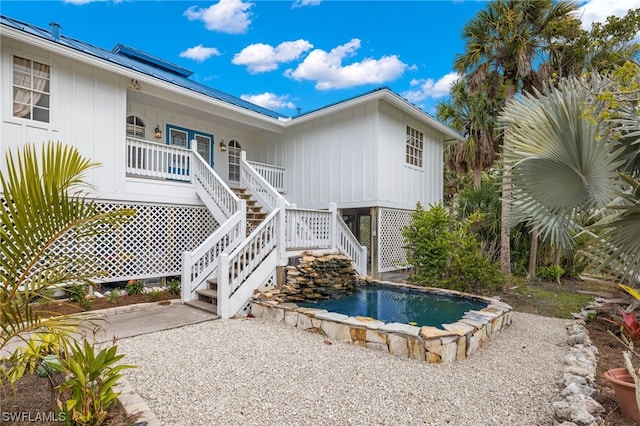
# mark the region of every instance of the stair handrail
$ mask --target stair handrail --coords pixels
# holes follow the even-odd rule
[[[181,295],[182,301],[187,301],[196,299],[197,297],[194,293],[203,286],[208,278],[217,272],[218,263],[218,257],[223,253],[227,253],[233,250],[245,239],[246,231],[245,208],[241,206],[241,209],[233,215],[219,227],[197,247],[192,251],[183,252],[182,260]],[[240,200],[241,205],[245,204],[245,200]]]
[[[209,196],[213,199],[224,214],[228,218],[240,210],[239,203],[240,199],[229,187],[202,157],[197,151],[197,141],[193,140],[192,142],[193,160],[193,180],[197,180],[202,186]]]
[[[282,209],[276,207],[256,229],[229,254],[224,253],[219,256],[219,264],[217,270],[218,298],[219,314],[225,319],[237,314],[232,307],[232,298],[249,277],[273,251],[277,249],[279,237],[279,225]],[[244,301],[236,301],[233,305],[240,306]],[[263,280],[254,281],[258,283],[256,287],[262,284]]]
[[[246,201],[240,199],[236,195],[207,163],[197,150],[197,140],[191,140],[191,151],[192,183],[199,183],[207,194],[211,198],[227,219],[208,237],[197,247],[191,251],[185,251],[182,255],[181,301],[189,301],[195,298],[195,291],[203,285],[215,271],[219,254],[233,250],[242,241],[246,238]]]
[[[241,182],[251,193],[262,207],[269,212],[271,212],[277,208],[278,200],[284,200],[286,207],[290,203],[261,175],[246,161],[246,151],[241,151],[240,156],[240,172]]]
[[[367,247],[361,244],[341,217],[336,213],[336,226],[337,224],[335,244],[338,250],[352,259],[355,267],[358,274],[363,277],[367,275],[367,265],[368,261],[367,254]]]

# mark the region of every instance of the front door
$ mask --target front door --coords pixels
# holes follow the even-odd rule
[[[167,144],[173,146],[190,149],[192,140],[197,141],[197,151],[207,164],[213,167],[213,135],[208,134],[194,130],[170,125],[167,125]],[[177,155],[171,155],[169,159],[169,172],[173,174],[188,174],[188,162],[184,162],[184,157]]]

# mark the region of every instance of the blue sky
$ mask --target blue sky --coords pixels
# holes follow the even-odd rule
[[[193,79],[215,88],[288,115],[295,115],[297,111],[306,112],[385,86],[430,113],[435,113],[435,105],[447,95],[450,83],[457,77],[452,68],[455,56],[463,52],[462,27],[487,3],[473,0],[437,1],[370,1],[304,0],[275,1],[221,0],[217,1],[85,0],[12,1],[2,0],[0,10],[2,14],[46,28],[52,20],[62,25],[61,34],[110,50],[120,42],[194,71]],[[585,27],[611,14],[622,15],[630,8],[640,7],[640,0],[577,0]]]

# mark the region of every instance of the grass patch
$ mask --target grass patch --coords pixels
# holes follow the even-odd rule
[[[578,290],[600,292],[604,291],[602,287],[592,284],[579,281],[564,281],[559,285],[554,282],[546,282],[542,281],[528,282],[522,280],[505,285],[505,289],[500,295],[501,300],[511,305],[516,311],[558,318],[571,318],[571,313],[580,311],[583,307],[594,299],[593,295],[578,293]]]

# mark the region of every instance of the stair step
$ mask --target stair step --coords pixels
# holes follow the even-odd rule
[[[215,298],[217,298],[217,290],[211,289],[202,289],[196,291],[198,295],[200,295],[214,299]]]
[[[213,304],[197,300],[192,300],[194,301],[185,301],[184,304],[198,309],[216,314],[217,314],[217,305],[213,305]]]
[[[206,280],[209,283],[210,287],[211,288],[216,287],[217,289],[217,278],[211,278]]]

